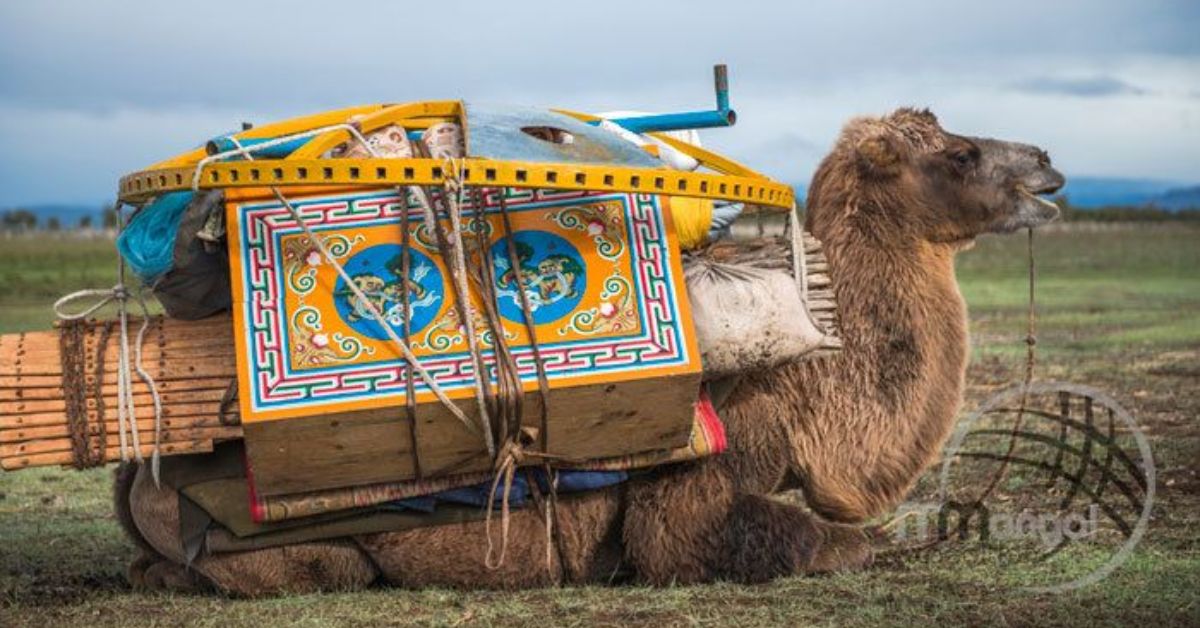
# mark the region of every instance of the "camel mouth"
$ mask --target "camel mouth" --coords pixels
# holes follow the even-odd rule
[[[1010,233],[1018,229],[1038,227],[1058,219],[1061,215],[1061,210],[1055,202],[1044,196],[1058,191],[1064,184],[1064,179],[1060,176],[1039,177],[1034,181],[1017,183],[1015,187],[1017,201],[1012,213],[1001,220],[992,231],[1000,233]]]
[[[1060,181],[1048,181],[1036,186],[1022,186],[1026,191],[1034,195],[1051,194],[1058,191],[1063,187],[1064,183]]]
[[[1056,169],[1046,168],[1038,171],[1035,175],[1017,183],[1017,189],[1019,193],[1043,205],[1055,205],[1052,201],[1045,197],[1057,192],[1065,186],[1065,178]]]
[[[1048,196],[1061,190],[1065,184],[1065,177],[1055,169],[1046,167],[1038,170],[1030,177],[1023,181],[1018,182],[1016,186],[1019,195],[1039,208],[1044,212],[1053,212],[1051,219],[1059,215],[1058,205]]]
[[[1061,186],[1053,185],[1055,186],[1043,186],[1040,190],[1036,189],[1032,190],[1024,187],[1019,187],[1018,192],[1027,198],[1039,204],[1046,209],[1052,209],[1057,213],[1059,209],[1057,204],[1042,195],[1050,194],[1058,190]]]

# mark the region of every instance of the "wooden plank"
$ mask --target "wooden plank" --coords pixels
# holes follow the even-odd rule
[[[615,457],[659,449],[670,449],[684,445],[690,436],[695,405],[700,385],[701,373],[673,377],[576,387],[552,391],[550,403],[555,421],[550,425],[548,452],[554,455],[577,459]]]
[[[54,412],[65,413],[67,402],[61,397],[54,399],[41,399],[0,402],[0,430],[5,426],[5,417],[17,417],[39,413]],[[159,396],[165,409],[176,404],[218,402],[223,398],[228,382],[223,387],[164,392]],[[152,404],[152,397],[147,391],[141,391],[134,394],[134,402],[137,406]],[[110,395],[103,397],[105,408],[115,412],[116,404],[116,395],[115,391]],[[89,394],[85,400],[85,405],[89,410],[97,407],[96,399]]]
[[[233,336],[227,332],[222,334],[204,333],[189,337],[174,338],[161,343],[149,336],[142,346],[142,364],[147,367],[159,364],[167,364],[172,361],[198,358],[213,362],[232,358]],[[30,374],[61,372],[61,355],[56,339],[53,345],[31,347],[13,346],[0,350],[0,378],[21,373]],[[119,354],[119,344],[114,337],[106,344],[103,356],[107,371],[115,370]],[[98,356],[98,340],[90,335],[84,342],[85,357],[91,364]],[[131,362],[136,356],[136,347],[131,338],[130,351]]]
[[[232,335],[232,319],[228,313],[193,321],[155,317],[151,319],[151,324],[146,333],[147,342],[161,331],[163,337],[172,339],[213,337],[214,334]],[[57,329],[44,331],[24,332],[0,335],[0,351],[22,346],[29,350],[37,347],[56,348],[59,342]],[[141,325],[141,318],[130,317],[129,326],[131,338],[136,335]],[[99,336],[99,330],[97,325],[88,336]],[[114,323],[113,339],[117,338],[118,330]]]
[[[66,414],[59,412],[50,412],[0,417],[0,432],[22,428],[41,427],[57,425],[66,425],[68,421]],[[211,416],[214,424],[218,423],[219,401],[208,404],[163,404],[162,411],[162,418]],[[140,419],[154,419],[154,404],[148,403],[135,406],[134,417]],[[118,415],[115,405],[110,409],[106,408],[104,414],[105,423],[116,423]],[[98,410],[89,410],[87,414],[88,420],[94,422],[99,421],[100,417]],[[238,416],[237,411],[230,411],[229,416],[235,420]]]
[[[239,438],[242,434],[240,427],[205,426],[189,428],[164,429],[160,435],[160,447],[170,443],[204,440]],[[0,458],[12,458],[21,456],[59,452],[71,452],[73,448],[70,438],[53,438],[0,444]],[[120,434],[114,429],[105,435],[105,449],[119,447]],[[139,440],[144,443],[153,443],[154,438],[153,426],[139,430]]]
[[[142,365],[150,370],[162,364],[180,360],[205,360],[209,361],[228,360],[231,356],[231,350],[227,347],[218,347],[206,344],[188,347],[179,347],[171,346],[163,348],[147,343],[143,348]],[[0,357],[0,378],[17,375],[61,374],[62,370],[60,353],[56,348],[54,351],[27,353],[11,358]],[[107,372],[114,371],[119,358],[119,351],[117,347],[111,346],[105,350],[104,357]],[[97,357],[95,348],[88,348],[85,353],[88,360],[93,362]],[[136,357],[131,348],[131,361]]]
[[[401,418],[404,409],[381,409],[353,413],[248,424],[244,426],[247,453],[257,492],[266,495],[276,495],[374,482],[373,478],[413,478],[412,445],[407,422]]]
[[[0,443],[15,443],[42,439],[69,438],[70,428],[64,421],[58,423],[42,426],[23,427],[0,430]],[[161,424],[165,430],[202,427],[223,427],[214,413],[205,415],[164,417]],[[137,426],[140,431],[154,430],[154,418],[137,418]],[[116,433],[119,428],[119,421],[114,418],[103,423],[107,432]],[[99,433],[99,425],[91,422],[88,427],[88,433],[94,435]],[[240,427],[236,437],[241,437],[240,426],[235,425],[231,427]]]
[[[53,452],[51,453],[15,456],[10,458],[0,458],[0,468],[7,470],[16,470],[30,467],[59,465],[68,466],[74,464],[73,454],[69,452]],[[160,455],[174,455],[211,452],[213,447],[213,440],[196,440],[162,444],[160,448]],[[119,448],[111,448],[105,451],[106,460],[110,462],[121,460]],[[153,449],[153,444],[142,444],[140,451],[145,459],[151,456]]]
[[[222,363],[218,360],[208,362],[180,360],[157,366],[143,364],[144,369],[155,381],[188,380],[216,377],[230,379],[236,376],[236,369],[232,362]],[[0,376],[0,389],[20,389],[58,387],[63,385],[61,374],[49,375],[21,375]],[[96,376],[89,371],[83,379],[89,387],[96,381]],[[105,373],[104,382],[112,380],[115,386],[116,372],[113,370]],[[138,373],[134,372],[134,378],[139,380]]]
[[[260,495],[277,495],[411,479],[416,476],[412,458],[412,439],[403,407],[254,423],[243,426],[248,454]],[[549,454],[570,458],[592,458],[624,455],[683,446],[689,439],[700,373],[672,377],[552,389],[548,396],[553,418],[547,436]],[[487,470],[491,464],[480,438],[467,430],[447,410],[434,402],[418,406],[416,431],[421,469],[426,476]],[[540,396],[534,392],[525,394],[525,425],[539,428]],[[459,407],[474,419],[474,399],[459,400]]]
[[[217,377],[156,381],[156,387],[160,393],[171,391],[218,389],[223,391],[229,387],[231,377]],[[15,402],[37,400],[48,400],[63,399],[64,395],[61,386],[0,389],[0,402]],[[106,397],[111,396],[115,397],[117,393],[117,385],[114,377],[111,383],[106,379],[102,387],[103,393]],[[138,378],[135,378],[133,384],[134,394],[149,394],[149,387]]]

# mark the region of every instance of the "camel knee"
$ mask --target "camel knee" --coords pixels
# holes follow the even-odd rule
[[[735,499],[725,530],[725,544],[724,576],[732,580],[750,583],[767,581],[779,577],[807,572],[821,541],[819,529],[812,516],[799,507],[783,503],[765,496],[753,495],[740,495]]]
[[[816,489],[804,491],[806,504],[816,513],[827,520],[844,524],[860,524],[870,519],[873,515],[874,509],[869,498],[852,491],[836,491]]]
[[[743,495],[736,500],[727,530],[729,554],[726,577],[742,582],[761,582],[782,576],[855,570],[869,566],[873,560],[873,550],[870,537],[859,527],[823,521],[802,508],[763,496]]]
[[[622,532],[625,559],[634,569],[640,581],[653,585],[684,584],[712,581],[718,573],[725,543],[724,531],[734,497],[733,483],[716,464],[702,464],[663,470],[629,485],[626,496],[626,509]]]
[[[182,565],[160,558],[144,565],[139,574],[134,575],[137,563],[130,569],[130,581],[134,588],[151,591],[163,591],[181,593],[192,593],[201,591],[207,588],[206,583],[198,573]]]
[[[203,580],[230,594],[249,597],[328,590],[341,590],[363,588],[375,580],[377,573],[367,557],[350,541],[336,541],[304,544],[241,552],[200,554],[189,567],[180,533],[179,494],[171,487],[155,485],[147,466],[141,465],[130,485],[127,499],[132,527],[148,547],[145,553],[161,555],[162,561],[137,559],[131,567],[130,576],[135,585],[140,581],[150,587],[177,590],[192,590]]]

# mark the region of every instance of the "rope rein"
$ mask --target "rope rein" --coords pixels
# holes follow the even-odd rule
[[[1018,411],[1012,427],[1007,448],[1000,465],[985,488],[972,503],[981,505],[993,492],[1006,475],[1009,468],[1025,418],[1036,359],[1036,308],[1035,293],[1036,277],[1033,228],[1028,228],[1027,235],[1028,286],[1027,331],[1025,340],[1026,352],[1022,390]]]
[[[1006,475],[1011,463],[1028,408],[1030,389],[1036,364],[1036,273],[1033,228],[1028,228],[1027,233],[1028,302],[1026,314],[1026,350],[1021,397],[1016,416],[1009,434],[1009,440],[1005,453],[1000,459],[1001,464],[982,491],[970,504],[978,506],[991,496]],[[878,530],[885,531],[893,530],[909,519],[920,515],[915,511],[910,511],[894,518],[879,526]],[[931,541],[905,551],[928,549],[941,543],[944,539],[936,537]]]

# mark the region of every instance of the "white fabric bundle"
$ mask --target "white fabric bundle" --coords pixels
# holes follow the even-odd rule
[[[825,334],[811,318],[796,280],[786,271],[720,263],[697,257],[685,261],[685,278],[706,380],[772,367],[796,360],[827,344]]]

